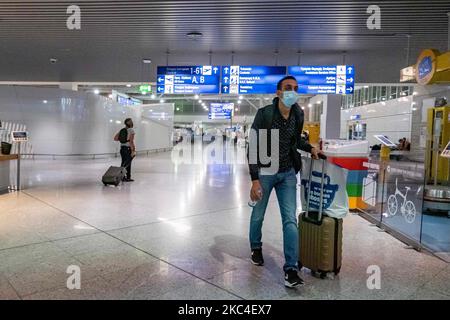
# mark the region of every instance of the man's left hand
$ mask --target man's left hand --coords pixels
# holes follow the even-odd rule
[[[323,152],[317,148],[313,147],[311,150],[311,152],[312,158],[317,160],[318,158],[319,160],[319,154],[323,154]]]

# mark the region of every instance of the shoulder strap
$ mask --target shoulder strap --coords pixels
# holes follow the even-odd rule
[[[272,128],[272,124],[274,115],[274,104],[268,106],[268,107],[264,109],[263,114],[263,128],[269,130]]]
[[[295,118],[296,122],[297,130],[299,131],[303,128],[300,128],[301,124],[300,117],[301,119],[301,112],[302,112],[299,106],[296,104],[294,108],[295,108],[294,111]]]

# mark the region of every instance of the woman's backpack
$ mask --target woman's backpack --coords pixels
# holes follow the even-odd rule
[[[122,128],[119,133],[119,137],[118,138],[120,142],[124,144],[128,142],[128,132],[127,128]]]

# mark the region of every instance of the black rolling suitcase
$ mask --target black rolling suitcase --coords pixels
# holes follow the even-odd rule
[[[113,185],[118,186],[122,180],[125,176],[127,172],[126,168],[122,167],[119,167],[111,166],[102,177],[102,181],[105,186],[109,185]]]

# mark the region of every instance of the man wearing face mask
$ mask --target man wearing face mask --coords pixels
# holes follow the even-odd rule
[[[262,252],[262,228],[265,212],[272,189],[276,190],[282,221],[285,263],[283,267],[285,275],[285,287],[293,288],[304,283],[298,274],[298,243],[299,245],[296,211],[296,187],[297,183],[296,174],[300,169],[301,161],[298,149],[311,153],[316,160],[321,152],[305,141],[301,136],[304,119],[304,113],[297,103],[298,97],[298,84],[294,76],[286,76],[277,83],[277,95],[272,104],[258,110],[251,128],[256,131],[257,138],[260,129],[268,129],[267,148],[268,154],[271,158],[271,165],[262,164],[257,156],[249,156],[249,167],[252,183],[250,195],[251,201],[256,202],[251,215],[249,238],[251,249],[251,262],[261,267],[264,263]],[[261,145],[258,137],[255,142],[250,140],[249,153],[254,153],[258,151]],[[278,159],[275,159],[276,155],[269,155],[271,148],[271,143],[279,143],[278,154]],[[278,163],[278,171],[269,173],[262,171],[263,167],[267,167],[274,164]],[[271,139],[272,130],[278,130],[279,136],[279,142]],[[254,159],[258,158],[257,163],[252,163],[250,159]]]

